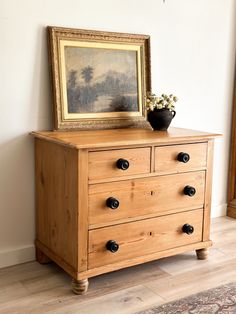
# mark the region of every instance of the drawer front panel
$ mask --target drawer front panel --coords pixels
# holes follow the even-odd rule
[[[129,223],[93,230],[89,232],[89,253],[88,260],[90,269],[132,258],[185,245],[202,241],[202,232],[203,210],[201,209],[196,210],[149,219]],[[111,240],[115,241],[120,246],[117,252],[113,253],[107,249],[107,243]],[[185,224],[189,224],[194,227],[194,232],[191,234],[184,233],[182,229]]]
[[[121,177],[129,175],[149,173],[150,171],[150,147],[146,148],[123,149],[106,151],[92,152],[89,153],[89,180],[106,179],[106,178]],[[129,164],[128,169],[124,170],[118,168],[117,161],[121,159],[126,160]]]
[[[156,214],[165,212],[169,210],[173,212],[181,211],[203,207],[204,199],[205,171],[197,171],[199,172],[186,173],[138,179],[116,182],[89,185],[89,224],[106,223],[121,219],[125,219],[150,214]],[[189,196],[184,194],[184,188],[187,186],[191,186],[195,188],[196,192],[194,196]],[[108,206],[107,201],[111,197],[115,199],[119,202],[119,207],[113,209]]]
[[[160,173],[167,173],[184,172],[194,170],[199,170],[205,168],[207,163],[207,143],[199,143],[195,144],[177,145],[169,146],[155,147],[155,172]],[[183,159],[185,162],[181,161],[181,153],[184,153],[185,155],[182,154],[182,158],[187,158],[186,154],[190,155],[189,156],[189,160]]]

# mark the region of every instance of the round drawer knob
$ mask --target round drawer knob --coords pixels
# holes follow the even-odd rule
[[[120,159],[117,160],[116,164],[117,168],[123,170],[127,170],[129,167],[129,161],[125,159],[120,158]]]
[[[182,228],[182,231],[187,234],[189,235],[193,233],[194,231],[194,227],[188,224],[184,224]]]
[[[119,248],[119,244],[114,240],[109,240],[106,244],[106,246],[107,250],[108,250],[113,253],[117,252]]]
[[[188,153],[180,152],[178,155],[177,160],[178,158],[178,161],[185,163],[187,163],[190,159],[190,155]]]
[[[109,197],[106,201],[107,208],[108,207],[112,209],[117,209],[119,206],[119,202],[116,198],[112,197]]]
[[[191,197],[195,195],[196,193],[196,189],[193,187],[188,185],[186,186],[185,186],[184,190],[184,194]]]

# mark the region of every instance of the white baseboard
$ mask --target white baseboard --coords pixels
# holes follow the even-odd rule
[[[214,218],[224,216],[226,216],[227,209],[227,205],[226,203],[224,204],[218,205],[216,206],[212,205],[211,212],[211,217]]]
[[[34,245],[30,245],[32,246],[23,247],[16,249],[12,250],[0,251],[0,268],[6,267],[31,261],[35,260],[35,249]]]

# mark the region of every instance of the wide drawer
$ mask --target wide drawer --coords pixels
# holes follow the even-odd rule
[[[197,171],[199,172],[186,173],[128,180],[124,181],[89,185],[89,224],[106,223],[121,219],[125,219],[150,214],[155,214],[157,215],[168,211],[175,212],[203,207],[204,199],[205,171]],[[194,187],[196,192],[193,196],[184,195],[184,190],[186,186]],[[117,209],[109,207],[109,201],[112,198],[119,202]],[[113,204],[110,201],[110,206]]]
[[[89,153],[89,180],[94,180],[126,176],[129,175],[150,173],[150,148],[148,147],[146,148],[120,149],[115,150],[92,152]],[[124,168],[129,167],[126,169],[122,169],[118,167],[122,165],[122,161],[123,160]],[[126,160],[128,163],[125,164]],[[121,162],[119,165],[119,161]]]
[[[183,172],[203,169],[206,168],[207,160],[207,143],[198,143],[194,144],[189,144],[175,145],[169,146],[155,147],[155,171],[159,174],[164,173],[168,173]]]
[[[148,254],[202,241],[202,232],[203,210],[201,209],[196,210],[149,219],[129,223],[93,230],[89,232],[89,251],[88,260],[90,269],[101,266]],[[113,253],[107,248],[107,243],[111,240],[115,241],[119,246],[118,251]],[[183,232],[183,226],[188,224],[194,227],[194,231],[191,235]]]

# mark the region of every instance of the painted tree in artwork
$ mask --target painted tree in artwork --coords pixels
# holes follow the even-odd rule
[[[92,112],[93,110],[93,104],[97,98],[97,95],[96,90],[93,85],[92,87],[90,84],[90,83],[93,78],[94,68],[90,66],[85,66],[81,71],[81,75],[83,78],[86,84],[86,85],[81,87],[80,101],[81,105],[85,111],[86,112]]]
[[[89,66],[85,67],[81,70],[81,74],[85,82],[85,83],[89,84],[93,77],[93,71],[94,71],[93,67]]]
[[[68,87],[72,89],[74,89],[76,87],[77,71],[76,71],[72,69],[73,70],[70,70],[68,79],[67,84]]]
[[[67,85],[67,89],[68,107],[68,111],[71,113],[77,112],[78,108],[79,99],[80,95],[79,88],[77,80],[77,71],[76,71],[72,69],[69,73],[68,76]]]

